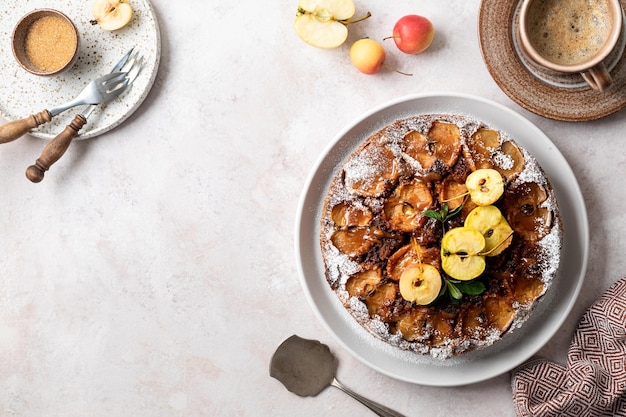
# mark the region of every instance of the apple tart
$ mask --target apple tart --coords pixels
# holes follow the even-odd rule
[[[468,116],[445,114],[425,114],[398,120],[376,132],[353,151],[333,177],[322,209],[320,241],[327,282],[354,319],[375,336],[399,348],[444,359],[489,346],[522,325],[551,284],[559,266],[563,232],[555,192],[538,162],[506,133]]]

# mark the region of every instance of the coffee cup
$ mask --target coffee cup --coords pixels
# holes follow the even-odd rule
[[[622,8],[619,0],[522,0],[519,16],[519,33],[522,46],[530,59],[540,66],[559,73],[580,73],[592,89],[603,92],[612,85],[613,81],[604,61],[618,44],[622,29]]]

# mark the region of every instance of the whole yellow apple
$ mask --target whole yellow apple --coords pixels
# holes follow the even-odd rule
[[[386,57],[386,53],[382,45],[377,41],[367,38],[357,40],[351,47],[350,52],[350,57],[353,64],[362,74],[372,75],[378,73],[383,65]]]

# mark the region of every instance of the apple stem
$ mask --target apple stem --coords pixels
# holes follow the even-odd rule
[[[392,36],[387,37],[383,38],[383,41],[390,39],[400,39],[400,37]]]
[[[463,197],[465,198],[468,194],[469,196],[470,192],[467,192],[460,194],[456,196],[452,197],[448,199],[441,200],[442,203],[446,203],[459,198]]]
[[[383,64],[384,67],[388,69],[398,73],[402,75],[409,76],[413,76],[413,74],[411,73],[407,73],[400,71],[397,69],[393,67],[389,66],[385,64]]]
[[[360,22],[367,19],[367,18],[371,17],[371,13],[368,11],[366,15],[356,20],[351,20],[349,19],[340,21],[345,25]]]
[[[419,246],[415,237],[412,237],[411,240],[412,246],[413,244],[413,249],[415,252],[418,259],[418,263],[421,265],[422,263],[420,253],[421,252]]]
[[[477,255],[482,256],[487,256],[494,251],[504,244],[514,233],[514,231],[511,231],[510,234],[497,245],[489,251],[480,253]]]

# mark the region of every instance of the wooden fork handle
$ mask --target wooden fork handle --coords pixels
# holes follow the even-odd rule
[[[72,141],[78,134],[80,130],[85,124],[87,120],[82,114],[77,114],[67,127],[45,146],[40,157],[36,160],[35,164],[28,167],[26,171],[26,177],[32,182],[37,183],[43,180],[45,171],[49,170],[50,166],[59,160],[68,148]]]
[[[27,133],[32,129],[50,121],[52,118],[47,109],[40,112],[22,119],[12,121],[0,126],[0,144],[10,142],[22,136]]]

